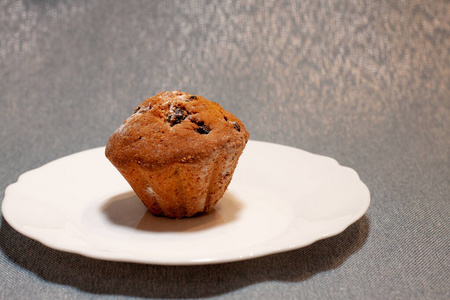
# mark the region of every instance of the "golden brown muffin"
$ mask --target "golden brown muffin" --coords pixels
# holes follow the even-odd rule
[[[223,195],[229,185],[235,168],[249,138],[249,133],[242,122],[218,104],[198,96],[178,91],[160,93],[144,101],[135,109],[133,114],[118,128],[110,138],[106,147],[106,156],[125,178],[151,213],[174,218],[188,217],[211,209]]]

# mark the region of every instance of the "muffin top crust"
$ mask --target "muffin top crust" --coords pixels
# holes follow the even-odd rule
[[[244,125],[237,117],[225,110],[217,103],[207,100],[200,96],[178,91],[166,91],[149,98],[136,107],[133,114],[116,130],[110,138],[106,147],[106,155],[116,167],[124,167],[133,162],[147,168],[157,168],[174,162],[187,163],[195,162],[214,156],[214,150],[237,149],[248,141],[249,134]]]

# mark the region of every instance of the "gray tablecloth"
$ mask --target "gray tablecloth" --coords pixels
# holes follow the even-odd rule
[[[0,299],[179,298],[287,299],[450,299],[450,293],[450,54],[450,5],[448,1],[178,1],[61,1],[1,0],[0,9],[0,200],[7,186],[15,182],[20,174],[63,156],[104,145],[111,134],[142,100],[164,90],[183,90],[219,102],[242,120],[250,131],[252,139],[288,145],[335,158],[343,165],[354,168],[371,191],[371,205],[366,214],[343,233],[298,250],[240,262],[201,266],[162,266],[103,261],[54,250],[18,233],[2,217],[0,231]]]

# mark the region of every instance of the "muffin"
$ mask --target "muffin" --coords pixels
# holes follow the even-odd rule
[[[144,204],[152,214],[174,218],[188,217],[211,210],[222,197],[231,181],[235,168],[249,138],[249,133],[241,121],[218,104],[197,95],[193,95],[179,91],[166,91],[147,99],[135,108],[134,112],[111,136],[106,147],[105,155],[124,177]]]

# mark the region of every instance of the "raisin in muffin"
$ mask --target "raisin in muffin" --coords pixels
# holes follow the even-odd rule
[[[242,122],[218,104],[198,96],[178,91],[160,93],[153,97],[147,99],[138,106],[133,113],[111,136],[106,147],[106,156],[125,178],[148,209],[152,214],[176,218],[189,217],[199,213],[209,211],[221,198],[229,185],[235,168],[249,138],[249,133]]]

